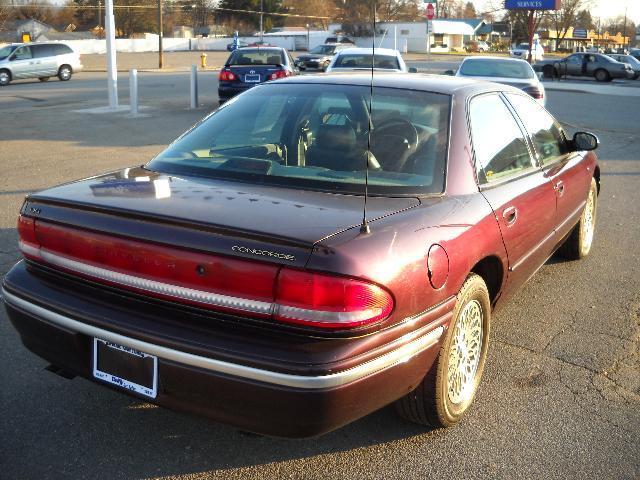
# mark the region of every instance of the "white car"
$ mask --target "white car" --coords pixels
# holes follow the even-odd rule
[[[515,58],[519,58],[524,60],[528,60],[529,54],[529,43],[521,43],[514,48],[509,51],[510,56]],[[532,61],[542,60],[544,57],[544,48],[538,42],[534,42],[533,49],[532,57]]]
[[[73,74],[81,71],[83,67],[79,55],[70,47],[63,43],[56,43],[48,42],[41,43],[10,44],[0,48],[0,86],[6,86],[13,80],[32,78],[37,78],[43,82],[54,76],[58,77],[60,81],[69,81]]]
[[[510,85],[519,88],[527,93],[543,106],[546,104],[546,94],[544,86],[529,63],[524,60],[511,58],[497,57],[466,57],[455,74],[458,77],[464,77]]]
[[[374,70],[379,71],[402,72],[410,72],[398,50],[382,48],[348,48],[338,52],[333,59],[326,71],[331,72],[371,70],[372,64],[372,55],[375,56]]]

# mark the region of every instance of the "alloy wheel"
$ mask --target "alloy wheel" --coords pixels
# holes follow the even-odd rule
[[[468,401],[473,397],[475,385],[475,379],[481,355],[483,315],[480,303],[475,299],[465,305],[455,326],[453,341],[449,353],[449,359],[447,377],[447,391],[449,399],[453,404],[460,404]]]

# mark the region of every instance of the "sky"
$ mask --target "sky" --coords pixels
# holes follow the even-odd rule
[[[594,0],[593,5],[590,9],[593,18],[600,18],[616,17],[625,13],[625,6],[627,9],[627,14],[629,19],[633,21],[636,25],[640,24],[640,0]],[[499,2],[495,0],[474,0],[476,6],[479,11],[484,11],[487,5],[493,3],[494,5]]]

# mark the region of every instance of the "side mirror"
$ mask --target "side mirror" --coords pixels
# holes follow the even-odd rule
[[[409,67],[408,70],[409,73],[418,73],[418,69],[414,67]]]
[[[576,151],[590,151],[594,150],[598,147],[600,143],[598,138],[593,134],[586,132],[576,132],[573,137],[573,145]]]
[[[455,75],[455,71],[453,70],[448,70],[443,73],[443,74],[449,76],[453,76]]]

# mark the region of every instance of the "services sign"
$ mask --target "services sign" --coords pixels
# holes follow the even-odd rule
[[[546,10],[556,10],[560,9],[561,0],[505,0],[505,9],[523,9]]]

